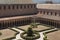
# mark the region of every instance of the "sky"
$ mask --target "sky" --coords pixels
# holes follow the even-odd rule
[[[45,2],[47,0],[33,0],[34,2],[39,3]],[[60,1],[60,0],[53,0],[51,1],[59,3]]]

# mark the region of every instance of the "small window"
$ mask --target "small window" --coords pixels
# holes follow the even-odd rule
[[[16,7],[18,10],[18,5]]]
[[[56,11],[55,13],[55,17],[57,15]]]
[[[45,14],[45,11],[42,13]]]
[[[8,9],[10,9],[10,5],[8,5]]]
[[[24,5],[24,8],[26,8],[26,5]]]
[[[49,12],[47,12],[47,15],[49,15]]]
[[[51,14],[52,16],[52,11]]]
[[[20,9],[22,9],[22,5],[20,5]]]
[[[36,5],[34,5],[34,8],[36,8]]]
[[[6,6],[4,4],[3,9],[6,9]]]
[[[40,11],[40,14],[42,14],[42,11]]]
[[[1,5],[0,8],[1,10]]]
[[[28,7],[29,9],[29,5],[27,5]]]
[[[30,5],[31,7],[32,9],[32,5]]]
[[[60,12],[59,15],[60,17]]]
[[[13,4],[12,9],[14,9],[14,5]]]

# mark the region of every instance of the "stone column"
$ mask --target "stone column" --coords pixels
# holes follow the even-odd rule
[[[50,24],[50,19],[49,21],[49,26]]]
[[[49,24],[49,19],[47,22],[48,26]]]
[[[3,22],[1,22],[1,28],[3,28]]]
[[[17,27],[17,20],[15,18],[15,24]]]
[[[55,28],[56,26],[56,21],[55,23]]]
[[[7,22],[7,27],[9,27],[9,19]]]

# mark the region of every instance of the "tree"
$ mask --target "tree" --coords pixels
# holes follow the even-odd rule
[[[35,23],[31,23],[31,27],[33,28],[37,28],[38,25]]]

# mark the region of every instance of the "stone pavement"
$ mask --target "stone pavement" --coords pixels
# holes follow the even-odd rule
[[[60,30],[53,32],[47,34],[48,39],[51,40],[60,40]]]
[[[0,32],[3,34],[0,36],[0,40],[2,40],[8,38],[14,37],[17,32],[15,32],[9,29],[2,29],[4,30],[0,30]]]
[[[44,31],[40,32],[39,31],[40,37],[39,39],[36,40],[43,40],[44,36],[43,33],[53,31],[58,29],[56,28],[53,29]],[[20,32],[20,33],[16,35],[16,39],[14,40],[16,40],[20,39],[25,40],[21,38],[20,35],[23,31],[16,28],[12,28],[12,29],[17,31]]]

